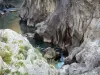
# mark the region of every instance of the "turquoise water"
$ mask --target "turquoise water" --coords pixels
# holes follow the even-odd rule
[[[58,62],[55,67],[58,69],[61,69],[64,64],[64,62]]]

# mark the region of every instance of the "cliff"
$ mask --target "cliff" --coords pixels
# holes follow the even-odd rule
[[[73,41],[76,41],[78,45],[79,42],[79,46],[83,41],[84,39],[84,35],[88,28],[91,24],[93,22],[94,18],[98,19],[99,17],[99,2],[97,1],[83,0],[80,1],[76,0],[59,0],[55,1],[43,0],[44,1],[40,0],[25,0],[22,6],[22,11],[21,9],[20,15],[21,19],[26,21],[26,22],[25,26],[28,27],[32,26],[34,31],[34,28],[36,28],[35,31],[39,32],[37,33],[44,37],[44,39],[46,39],[51,40],[54,44],[58,44],[62,46],[64,45],[64,46],[68,44],[71,45],[73,45]],[[28,33],[28,30],[27,31]]]
[[[100,1],[98,0],[25,0],[22,6],[21,12],[20,15],[22,21],[20,25],[26,27],[23,29],[24,33],[30,32],[34,33],[38,33],[42,38],[43,36],[44,41],[52,42],[54,44],[58,45],[63,49],[67,50],[69,52],[69,56],[65,60],[67,66],[65,69],[67,72],[64,74],[67,75],[76,75],[81,74],[87,72],[87,74],[85,75],[89,75],[88,71],[89,73],[90,71],[93,75],[93,72],[98,73],[98,74],[96,75],[99,75],[98,71],[99,71],[99,60],[100,54],[99,56],[100,48],[99,49],[100,34],[99,30],[100,24],[100,10],[99,5],[100,7]],[[74,62],[74,63],[67,64],[69,61],[73,61],[74,56],[77,59],[75,60],[79,63]],[[97,67],[97,69],[96,70],[93,68]]]
[[[53,43],[57,45],[57,44],[62,48],[73,46],[80,46],[84,39],[84,36],[87,30],[93,21],[91,20],[95,20],[92,18],[99,18],[99,2],[97,1],[93,2],[95,1],[82,0],[78,1],[79,0],[56,0],[58,1],[51,0],[53,1],[45,0],[47,1],[43,0],[25,0],[22,6],[22,8],[20,14],[21,20],[23,20],[22,24],[24,28],[23,30],[25,33],[30,32],[35,32],[37,33],[45,39],[43,40],[46,40]]]

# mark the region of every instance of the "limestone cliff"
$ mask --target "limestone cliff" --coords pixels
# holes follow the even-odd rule
[[[44,38],[45,41],[51,42],[54,44],[58,45],[63,49],[64,49],[68,50],[69,54],[65,61],[66,61],[67,67],[66,67],[62,70],[66,71],[65,74],[66,75],[82,75],[80,74],[84,73],[86,74],[83,75],[95,74],[98,75],[100,74],[99,71],[100,50],[99,46],[100,40],[100,1],[98,0],[25,0],[22,6],[22,9],[20,15],[22,22],[21,21],[21,26],[23,25],[25,28],[22,30],[26,33],[29,32],[33,31],[33,32],[37,33]],[[79,63],[70,63],[68,66],[67,62],[72,61],[75,56],[76,60]],[[64,75],[63,73],[62,75]],[[31,31],[30,30],[31,28]],[[95,68],[97,69],[94,69]]]
[[[25,25],[27,28],[31,26],[33,29],[32,28],[33,32],[35,27],[35,31],[40,35],[44,37],[44,39],[45,39],[49,40],[55,44],[57,44],[62,48],[70,46],[78,46],[82,43],[84,39],[84,35],[91,24],[93,24],[93,22],[95,22],[96,18],[98,21],[100,9],[99,8],[99,0],[93,1],[95,0],[79,0],[81,1],[75,0],[25,0],[22,6],[22,9],[20,15],[21,19],[26,21]],[[28,32],[28,31],[30,28],[25,31]]]

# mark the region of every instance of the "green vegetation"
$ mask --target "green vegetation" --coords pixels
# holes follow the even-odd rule
[[[17,73],[16,71],[17,75],[21,75],[21,73],[17,71]]]
[[[18,71],[14,72],[13,71],[11,75],[23,75]]]
[[[12,41],[13,45],[14,44],[18,43],[16,41]]]
[[[19,43],[23,43],[23,40],[19,40]]]
[[[3,73],[9,74],[11,71],[8,69],[7,69],[3,71],[5,72]]]
[[[14,65],[17,67],[23,67],[24,65],[25,64],[21,61],[18,62]]]
[[[0,56],[2,57],[3,61],[7,63],[8,64],[10,64],[11,60],[12,52],[11,52],[9,47],[7,46],[6,46],[2,49],[1,47],[0,50]]]
[[[18,60],[24,60],[25,58],[23,54],[21,53],[16,56]]]
[[[54,67],[51,63],[50,66],[53,70],[54,68]]]
[[[2,57],[3,61],[7,63],[8,64],[10,64],[11,60],[12,52],[10,51],[6,51],[4,56]]]
[[[20,73],[22,72],[17,71],[15,72],[13,72],[12,75],[28,75],[28,73],[22,74]]]
[[[23,74],[26,75],[28,75],[28,73]]]
[[[0,46],[0,56],[2,57],[3,61],[7,63],[8,64],[10,64],[11,60],[12,53],[10,47],[6,45],[6,46],[3,47],[5,48],[1,48]]]
[[[9,52],[11,50],[9,46],[6,45],[5,47]]]
[[[20,66],[24,66],[24,63],[20,61],[21,62],[18,62],[19,67]]]
[[[7,36],[3,37],[2,38],[2,42],[3,42],[7,43],[8,41],[8,40]]]
[[[21,51],[22,50],[26,50],[27,51],[31,48],[28,46],[20,46]]]
[[[19,48],[20,48],[19,53],[20,55],[22,53],[26,59],[27,55],[27,51],[31,48],[28,46],[20,46]]]

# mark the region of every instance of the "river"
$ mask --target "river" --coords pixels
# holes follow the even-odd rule
[[[10,12],[8,13],[7,13],[3,15],[0,16],[0,29],[11,29],[19,33],[21,33],[19,22],[19,20],[20,20],[18,16],[18,12]]]

